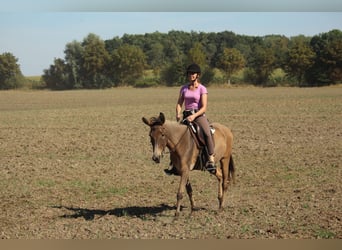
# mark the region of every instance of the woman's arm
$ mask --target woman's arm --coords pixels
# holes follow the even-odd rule
[[[176,108],[176,118],[177,122],[181,119],[181,115],[182,107],[184,100],[181,90],[180,92],[177,103]]]

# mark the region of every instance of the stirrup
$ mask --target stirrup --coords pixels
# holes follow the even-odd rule
[[[216,167],[214,162],[210,161],[209,160],[205,166],[205,169],[212,174],[215,174],[216,172]]]

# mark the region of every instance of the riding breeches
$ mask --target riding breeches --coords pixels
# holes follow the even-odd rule
[[[211,134],[210,127],[207,117],[204,115],[200,115],[202,116],[197,117],[195,121],[203,130],[207,146],[209,156],[214,154],[214,146],[213,139]]]

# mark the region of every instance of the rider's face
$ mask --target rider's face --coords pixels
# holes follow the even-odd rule
[[[193,81],[197,79],[198,75],[198,73],[189,72],[188,75],[189,80]]]

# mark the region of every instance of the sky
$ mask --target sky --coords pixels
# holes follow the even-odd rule
[[[172,30],[203,32],[214,32],[231,31],[236,34],[243,35],[261,36],[273,34],[284,35],[288,37],[300,35],[312,36],[335,29],[342,30],[342,11],[341,3],[336,3],[336,9],[340,8],[341,12],[333,12],[332,9],[325,12],[297,11],[283,12],[284,7],[279,8],[273,7],[273,11],[262,12],[252,11],[227,11],[225,5],[211,12],[185,6],[182,11],[174,12],[160,6],[161,1],[144,1],[158,3],[155,11],[138,10],[141,6],[134,7],[121,5],[122,12],[108,4],[116,1],[102,0],[97,0],[98,4],[96,8],[87,1],[83,0],[83,4],[77,7],[76,3],[81,1],[72,0],[66,1],[60,0],[59,3],[67,2],[70,6],[62,7],[51,4],[51,1],[22,1],[23,4],[16,7],[14,3],[20,0],[13,0],[9,2],[3,1],[0,13],[0,53],[11,52],[18,60],[22,73],[26,76],[42,75],[44,70],[49,68],[55,58],[65,58],[64,51],[66,44],[75,40],[81,42],[90,33],[96,34],[103,40],[119,37],[125,34],[142,34],[156,32],[166,33]],[[141,3],[142,1],[127,0],[123,2],[132,2]],[[175,8],[181,6],[174,0]],[[228,0],[221,0],[220,3],[227,3]],[[240,2],[248,1],[257,2],[251,0],[240,0]],[[211,0],[211,2],[219,2],[219,0]],[[197,4],[202,0],[196,0]],[[311,0],[312,4],[316,0]],[[331,0],[333,5],[335,0]],[[269,2],[265,0],[261,2]]]

